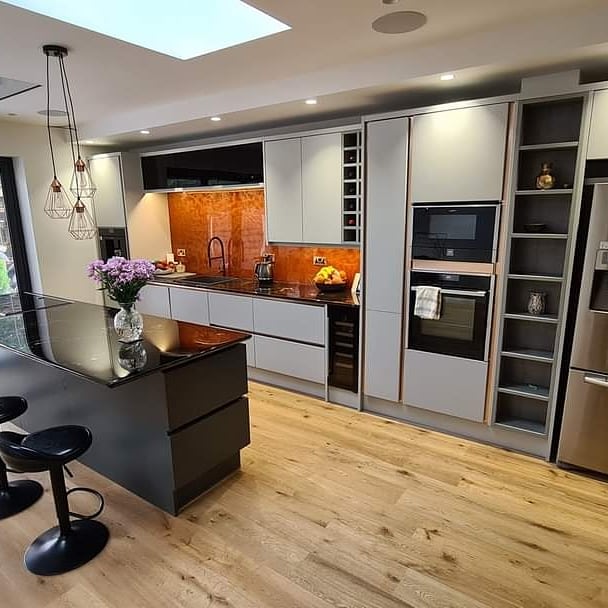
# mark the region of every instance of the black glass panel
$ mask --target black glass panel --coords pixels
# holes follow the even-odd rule
[[[263,160],[261,143],[247,144],[153,156],[141,157],[144,186],[145,190],[153,190],[177,188],[190,188],[229,185],[257,184],[263,182]]]

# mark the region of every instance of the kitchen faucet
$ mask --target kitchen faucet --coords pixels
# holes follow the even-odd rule
[[[220,269],[223,276],[226,276],[226,265],[224,244],[220,237],[214,236],[209,240],[208,245],[208,265],[211,270],[212,260],[221,260],[221,264]],[[218,242],[220,246],[220,255],[212,257],[212,248],[214,240]]]

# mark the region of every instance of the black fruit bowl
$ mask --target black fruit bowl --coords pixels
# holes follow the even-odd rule
[[[325,293],[339,292],[345,290],[347,286],[347,283],[339,284],[315,284],[315,285],[320,292]]]

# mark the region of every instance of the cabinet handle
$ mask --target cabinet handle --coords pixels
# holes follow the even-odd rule
[[[473,297],[484,297],[489,293],[486,291],[474,291],[449,289],[445,289],[441,288],[441,293],[448,295],[457,295]],[[410,289],[413,291],[417,291],[418,287],[415,286]]]
[[[608,389],[608,380],[605,376],[601,376],[585,375],[584,380],[585,383],[604,388]]]

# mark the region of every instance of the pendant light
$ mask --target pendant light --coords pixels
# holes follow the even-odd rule
[[[73,172],[70,187],[70,191],[76,196],[76,203],[71,207],[69,215],[70,219],[68,231],[72,237],[78,240],[94,239],[97,232],[93,200],[96,188],[86,164],[81,157],[80,147],[72,97],[65,67],[64,58],[69,54],[65,47],[54,45],[44,45],[43,51],[47,57],[51,56],[58,58],[61,86],[67,120],[73,166]],[[47,121],[49,113],[47,109]],[[59,187],[55,183],[55,188]]]
[[[57,176],[50,124],[50,93],[49,70],[49,58],[52,51],[44,46],[44,52],[46,56],[46,98],[47,102],[46,107],[47,130],[50,153],[53,172],[53,178],[48,191],[44,209],[46,214],[53,219],[66,219],[71,216],[72,208],[72,204],[67,194]]]

